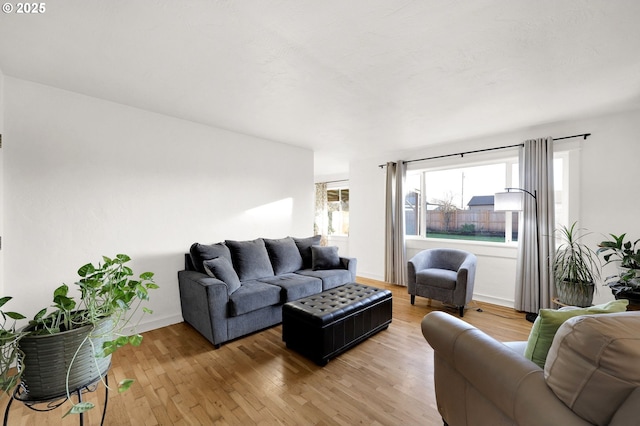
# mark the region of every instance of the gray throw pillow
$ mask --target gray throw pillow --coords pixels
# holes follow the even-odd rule
[[[206,272],[203,266],[203,262],[218,257],[223,257],[231,264],[232,260],[230,252],[227,246],[223,243],[218,243],[209,245],[194,243],[190,248],[190,255],[193,265],[198,272],[205,273]]]
[[[293,272],[303,269],[303,262],[299,251],[294,241],[290,236],[282,239],[263,239],[270,258],[273,269],[276,275]]]
[[[338,247],[332,246],[325,247],[317,245],[311,246],[312,258],[312,269],[317,270],[336,269],[341,267],[340,259],[338,253]]]
[[[250,280],[274,276],[273,269],[263,239],[257,239],[250,241],[238,241],[226,240],[225,243],[230,250],[234,268],[242,282]]]
[[[236,291],[241,285],[239,278],[232,265],[228,260],[222,257],[221,257],[203,261],[203,266],[207,274],[212,277],[220,280],[226,283],[228,287],[228,293],[229,295]]]
[[[316,236],[305,238],[300,238],[292,237],[300,253],[303,260],[303,269],[310,269],[312,266],[312,260],[311,245],[320,245],[321,235],[316,235]]]

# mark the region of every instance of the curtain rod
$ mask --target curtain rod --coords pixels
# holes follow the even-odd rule
[[[525,146],[522,142],[521,144],[517,144],[498,147],[489,148],[470,151],[463,152],[452,154],[447,154],[443,155],[411,160],[404,161],[405,164],[415,162],[443,158],[456,156],[465,157],[463,155],[504,149]],[[572,138],[583,137],[585,141],[592,133],[584,133],[586,134],[581,134],[557,138],[553,138],[554,141]],[[383,164],[378,166],[383,169],[387,164]]]
[[[316,184],[325,184],[334,183],[343,182],[347,182],[350,180],[346,179],[339,179],[341,180],[336,180],[321,182],[316,182]]]

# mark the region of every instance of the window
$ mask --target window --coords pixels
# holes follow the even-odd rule
[[[315,184],[315,208],[314,233],[324,236],[347,236],[349,232],[349,188],[346,186],[348,181],[337,181],[335,182],[324,182]]]
[[[427,169],[413,172],[407,174],[406,217],[406,235],[419,235],[431,238],[441,238],[505,242],[506,216],[518,216],[493,211],[493,194],[504,190],[505,187],[514,186],[511,178],[514,160],[479,165],[431,170]],[[517,230],[517,225],[513,228]]]
[[[349,188],[333,188],[331,189],[327,189],[327,200],[328,222],[328,235],[348,235],[349,231]]]
[[[509,242],[518,240],[518,222],[520,214],[516,212],[494,212],[494,193],[503,191],[507,187],[519,187],[519,173],[517,156],[483,163],[415,170],[407,171],[405,189],[405,218],[406,234],[431,238],[439,238],[497,242]],[[558,153],[554,159],[554,170],[556,194],[556,222],[564,224],[566,197],[566,174],[563,170],[564,156]]]

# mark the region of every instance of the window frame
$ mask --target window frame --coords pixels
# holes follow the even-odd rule
[[[424,194],[426,189],[425,182],[425,172],[457,169],[502,163],[505,163],[505,182],[513,182],[510,184],[505,184],[505,187],[514,187],[518,181],[518,176],[513,176],[513,169],[512,164],[519,164],[519,151],[516,147],[498,152],[490,152],[475,154],[469,157],[451,157],[440,159],[431,160],[427,163],[422,162],[410,163],[407,166],[407,174],[419,172],[420,174],[421,193]],[[516,246],[517,242],[511,241],[511,233],[506,231],[510,228],[512,212],[505,212],[505,236],[510,236],[503,242],[482,241],[471,239],[437,238],[432,238],[425,236],[426,228],[426,216],[424,207],[421,206],[420,212],[419,231],[418,235],[405,235],[405,238],[410,239],[422,240],[435,242],[438,241],[450,243],[498,245],[503,246],[507,245]]]
[[[512,182],[504,187],[520,187],[518,172],[514,177],[513,164],[519,165],[519,149],[507,149],[501,152],[487,153],[476,155],[471,158],[458,157],[434,160],[430,160],[429,164],[421,163],[408,163],[407,174],[419,172],[420,176],[421,194],[425,194],[425,172],[456,169],[501,163],[505,163],[505,182]],[[567,225],[571,218],[575,217],[578,203],[576,197],[579,192],[579,161],[578,156],[572,154],[580,147],[575,143],[556,143],[554,147],[554,160],[562,159],[562,188],[555,188],[556,210],[555,222],[557,227],[561,225]],[[406,239],[421,240],[433,242],[440,241],[448,243],[473,244],[480,244],[492,246],[517,246],[517,241],[512,241],[512,214],[522,215],[522,212],[505,212],[505,242],[493,242],[468,239],[431,238],[424,235],[426,230],[426,218],[425,209],[421,205],[418,235],[405,235]],[[562,208],[558,209],[559,204]]]

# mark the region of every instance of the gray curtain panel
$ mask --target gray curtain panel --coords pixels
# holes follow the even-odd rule
[[[404,204],[404,183],[406,175],[406,165],[402,160],[396,163],[390,162],[386,164],[386,213],[385,240],[385,281],[403,286],[407,286],[407,271],[405,241]]]
[[[520,187],[537,195],[537,220],[539,227],[536,226],[536,203],[533,197],[524,193],[524,208],[519,226],[519,236],[515,299],[515,308],[521,311],[535,313],[541,308],[552,308],[551,300],[555,295],[555,287],[553,281],[551,264],[555,249],[553,236],[555,227],[555,209],[553,163],[553,137],[525,141],[520,154]]]

